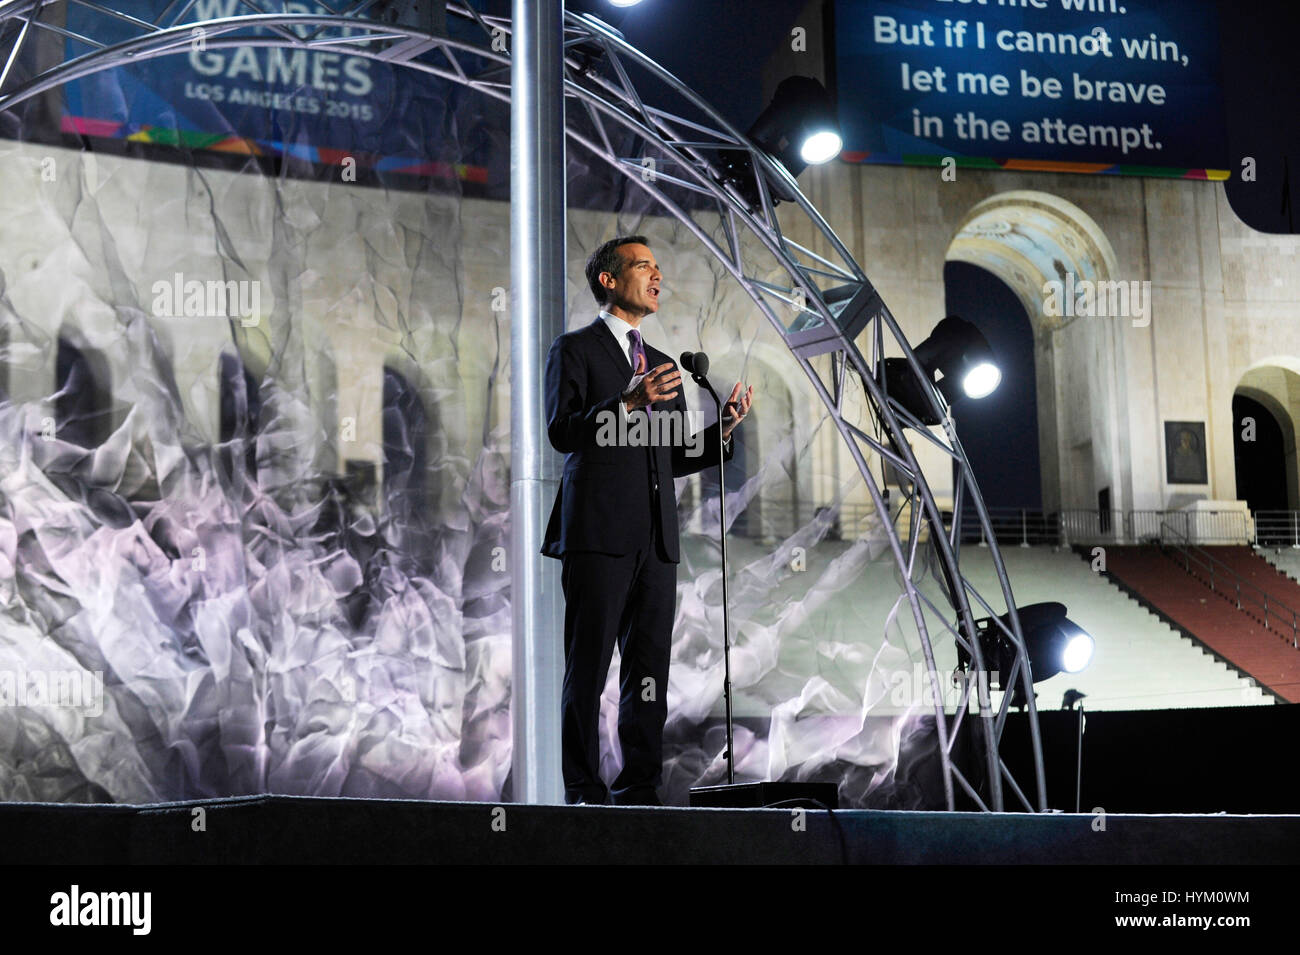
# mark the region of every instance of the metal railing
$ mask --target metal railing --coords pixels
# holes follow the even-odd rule
[[[1234,594],[1237,610],[1250,613],[1247,607],[1253,605],[1268,630],[1289,628],[1292,632],[1293,647],[1300,648],[1300,620],[1295,610],[1253,583],[1243,578],[1230,566],[1198,546],[1176,529],[1166,524],[1161,527],[1162,550],[1167,539],[1172,539],[1169,545],[1182,555],[1185,570],[1191,575],[1193,566],[1208,576],[1211,589],[1216,592],[1229,592]],[[1279,628],[1271,625],[1275,619],[1283,625]]]
[[[1201,545],[1245,545],[1300,548],[1300,511],[1182,510],[1107,510],[1072,508],[1046,512],[1038,508],[989,508],[990,526],[998,545],[1041,546],[1069,546],[1077,544],[1134,544],[1169,541],[1180,537]],[[760,498],[757,508],[762,519],[748,524],[742,521],[736,531],[743,536],[786,536],[807,523],[824,505],[809,502]],[[879,517],[873,504],[841,503],[837,520],[828,537],[852,539]],[[976,514],[964,510],[960,516],[959,536],[963,543],[988,543]],[[945,529],[951,530],[953,515],[944,511]]]
[[[1245,511],[1193,511],[1066,509],[1048,512],[1040,509],[990,508],[990,523],[997,542],[1001,544],[1070,546],[1076,544],[1135,544],[1164,539],[1166,527],[1199,544],[1246,544],[1255,542],[1255,523]],[[960,537],[965,544],[985,542],[979,523],[973,514],[964,511],[960,516]]]
[[[1287,546],[1300,549],[1300,511],[1259,510],[1254,513],[1255,535],[1254,543],[1258,546]]]
[[[1034,509],[989,508],[990,524],[996,540],[999,544],[1016,544],[1024,547],[1039,545],[1059,545],[1062,541],[1061,513],[1050,513]],[[969,511],[963,511],[959,516],[959,531],[962,542],[987,544],[979,523]]]

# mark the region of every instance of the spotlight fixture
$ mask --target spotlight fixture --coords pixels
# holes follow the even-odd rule
[[[597,40],[588,39],[567,44],[567,54],[575,57],[577,69],[583,74],[590,76],[598,73],[606,58],[605,47]],[[621,30],[596,16],[588,14],[585,18],[597,24],[620,40],[627,40]]]
[[[836,109],[825,87],[815,78],[793,75],[782,81],[777,88],[771,102],[748,130],[746,137],[780,163],[794,179],[810,164],[821,164],[835,158],[843,148]],[[723,176],[752,207],[759,206],[759,192],[753,162],[747,150],[733,150],[720,156]],[[774,205],[781,201],[793,201],[795,194],[782,182],[767,176],[765,180]]]
[[[1063,644],[1060,650],[1061,670],[1068,673],[1078,673],[1085,669],[1090,663],[1095,651],[1095,642],[1092,637],[1067,619],[1064,624],[1062,638]]]
[[[1077,673],[1086,668],[1091,661],[1095,647],[1094,639],[1067,617],[1067,608],[1059,602],[1044,602],[1018,607],[1017,611],[1034,684],[1041,682],[1062,672]],[[1009,614],[996,618],[983,618],[976,621],[976,628],[985,665],[991,670],[996,666],[998,673],[998,688],[1013,694],[1012,705],[1024,705],[1023,687],[1018,675],[1012,686],[1011,668],[1015,660],[1015,649],[1001,627],[1010,629]],[[959,644],[958,655],[962,669],[971,666],[970,654]]]
[[[991,349],[982,333],[971,323],[957,316],[947,316],[937,324],[929,337],[914,348],[914,355],[930,380],[950,404],[961,398],[980,399],[992,393],[1000,384],[1001,374]],[[882,363],[882,384],[894,399],[925,425],[938,425],[943,419],[934,412],[924,392],[924,385],[916,380],[905,358],[885,358]],[[942,377],[935,383],[936,373]]]
[[[800,147],[799,155],[805,164],[813,165],[824,164],[838,155],[842,147],[842,140],[837,130],[823,129],[807,136]]]
[[[747,136],[781,163],[796,178],[808,164],[823,164],[838,155],[841,145],[837,115],[828,93],[820,82],[810,77],[792,75],[779,84],[769,105],[750,128]]]

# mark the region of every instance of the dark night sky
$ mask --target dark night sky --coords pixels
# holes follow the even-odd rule
[[[633,44],[661,63],[705,97],[729,120],[746,130],[765,105],[762,100],[762,67],[788,34],[805,4],[804,0],[706,0],[700,3],[684,3],[679,0],[645,0],[637,7],[629,8],[620,28]],[[604,0],[587,0],[570,4],[571,9],[585,9],[613,24],[614,18],[607,15],[613,8]],[[682,8],[691,11],[684,23],[667,24]]]
[[[634,7],[617,9],[605,0],[567,0],[567,9],[594,15],[622,31],[628,41],[679,77],[744,131],[762,109],[762,68],[805,6],[805,0],[647,0]],[[474,5],[500,15],[509,15],[510,0],[488,0]]]

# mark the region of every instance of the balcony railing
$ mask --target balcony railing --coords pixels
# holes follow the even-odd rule
[[[989,508],[993,536],[1000,546],[1070,546],[1078,544],[1138,544],[1152,542],[1167,544],[1186,539],[1200,545],[1248,544],[1272,547],[1288,546],[1300,549],[1300,511],[1257,511],[1252,514],[1241,510],[1127,510],[1065,509],[1048,512],[1038,508]],[[784,538],[804,526],[827,506],[808,502],[775,501],[764,498],[754,512],[755,521],[741,522],[732,530],[739,536]],[[877,518],[872,504],[843,503],[828,533],[828,538],[852,540],[866,533]],[[960,516],[960,537],[963,543],[978,544],[987,540],[974,511],[964,511]],[[904,517],[899,518],[899,532],[906,536],[908,522]],[[952,514],[945,512],[945,531],[951,531]]]
[[[1271,511],[1261,510],[1254,513],[1255,537],[1253,542],[1259,546],[1288,546],[1300,549],[1300,511]]]
[[[1246,544],[1255,542],[1255,522],[1245,511],[1065,509],[1051,512],[1031,509],[991,508],[989,512],[993,535],[1000,545],[1014,545],[1135,544],[1155,541],[1167,543],[1173,534],[1200,544]],[[968,543],[984,541],[985,536],[974,512],[965,511],[961,516],[961,539]]]

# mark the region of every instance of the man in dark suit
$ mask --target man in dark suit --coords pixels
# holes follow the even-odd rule
[[[662,275],[644,236],[625,236],[604,243],[588,260],[585,275],[602,312],[592,324],[555,339],[546,364],[547,428],[551,445],[566,455],[557,498],[549,520],[542,553],[562,560],[562,583],[565,596],[565,671],[562,695],[563,776],[567,803],[605,803],[609,795],[599,773],[599,703],[616,641],[621,655],[618,733],[624,766],[611,788],[615,804],[660,805],[656,789],[660,782],[679,541],[674,479],[719,463],[718,424],[693,434],[680,388],[682,376],[668,356],[643,341],[640,327],[645,316],[657,311]],[[723,427],[725,460],[732,457],[731,433],[749,411],[754,392],[737,383],[726,404]]]

